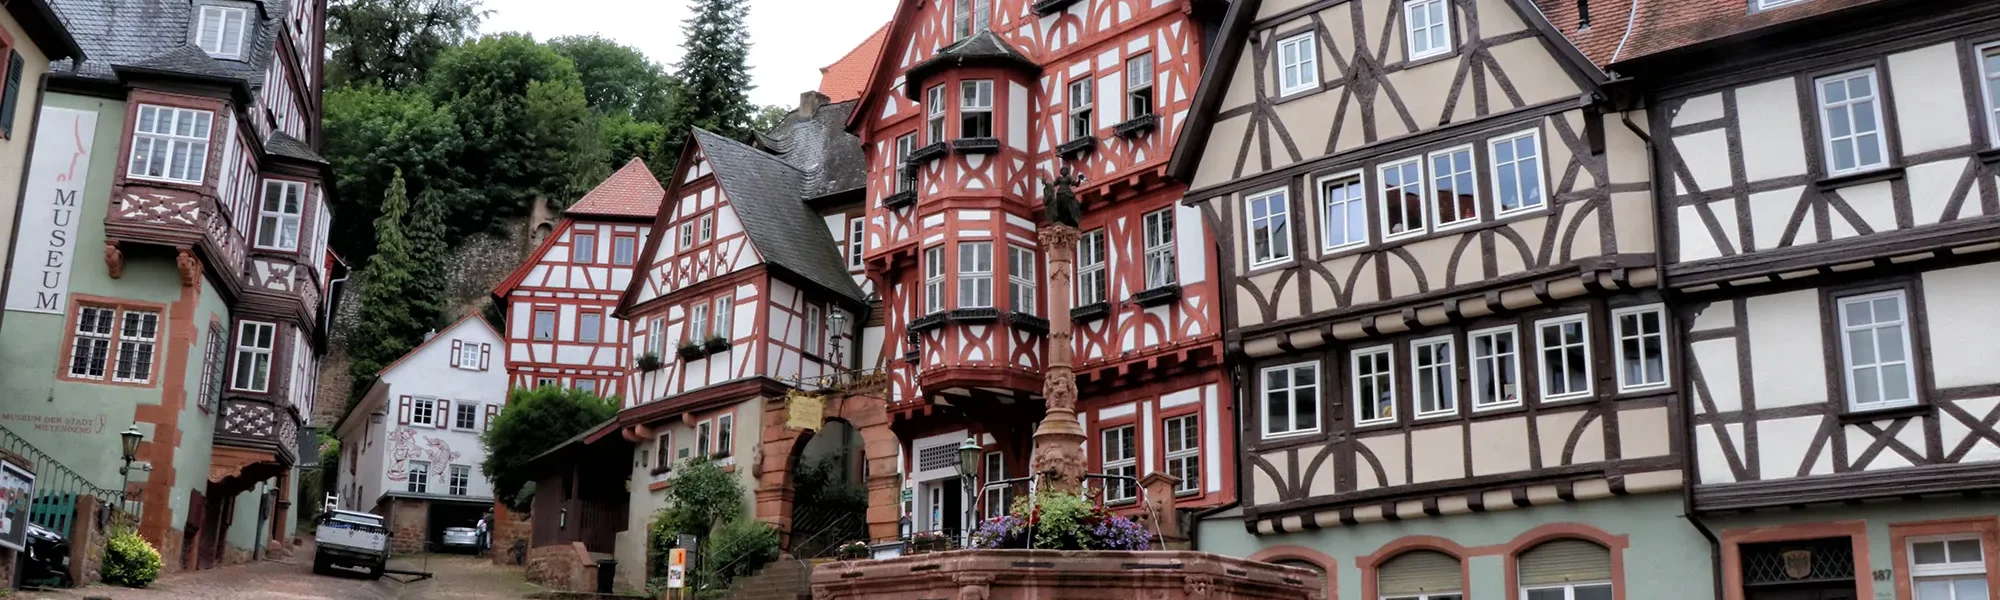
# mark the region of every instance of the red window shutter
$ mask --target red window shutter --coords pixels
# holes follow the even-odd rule
[[[491,344],[481,344],[479,364],[479,369],[483,371],[489,369],[491,349]]]
[[[438,429],[446,429],[452,421],[451,402],[448,400],[440,399],[436,401],[433,419],[434,427]]]
[[[400,425],[405,425],[410,423],[411,415],[413,407],[413,400],[411,396],[403,395],[399,399],[397,422]]]
[[[494,420],[500,412],[500,405],[494,404],[485,404],[485,420],[481,430],[490,429]]]
[[[452,351],[449,360],[451,366],[458,368],[462,368],[466,365],[461,364],[460,358],[463,342],[460,340],[452,340]]]

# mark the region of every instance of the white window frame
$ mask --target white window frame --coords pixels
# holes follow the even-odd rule
[[[988,29],[990,25],[990,0],[954,0],[953,21],[954,42],[965,39],[981,31]]]
[[[1198,412],[1164,418],[1161,427],[1166,472],[1180,479],[1172,488],[1174,495],[1199,494],[1201,478],[1200,417]],[[1178,436],[1174,435],[1177,424],[1186,435]],[[1193,476],[1186,476],[1191,472]]]
[[[1478,186],[1479,167],[1477,157],[1472,144],[1431,152],[1425,158],[1425,169],[1427,177],[1427,191],[1432,195],[1426,208],[1433,230],[1440,231],[1470,226],[1481,222],[1482,211],[1479,204],[1483,201]],[[1472,208],[1472,215],[1448,221],[1438,204],[1442,188],[1439,184],[1445,178],[1452,178],[1454,196],[1451,207],[1462,211],[1467,202]],[[1441,157],[1453,162],[1451,173],[1439,173],[1437,161]],[[1456,186],[1461,183],[1469,184],[1465,191],[1469,194],[1460,194]],[[1456,163],[1456,157],[1461,156],[1466,160],[1461,171]]]
[[[927,127],[927,143],[938,143],[946,140],[948,135],[947,120],[948,101],[946,95],[946,87],[941,84],[929,88],[926,93]]]
[[[1005,479],[1005,455],[1000,452],[985,452],[981,459],[981,470],[983,485],[980,491],[983,518],[990,519],[1000,517],[1008,513],[1008,486],[994,484],[998,481]]]
[[[860,270],[864,265],[863,261],[865,247],[866,219],[858,217],[852,217],[848,220],[847,261],[850,270]]]
[[[299,249],[300,233],[306,198],[306,183],[273,179],[264,179],[263,194],[258,206],[259,223],[254,248],[268,250],[295,251]],[[277,194],[275,207],[273,195],[274,188]],[[289,206],[291,210],[287,212],[287,199],[292,202]],[[272,238],[267,242],[267,234]]]
[[[603,325],[605,320],[603,312],[587,311],[579,311],[578,318],[578,326],[577,341],[584,343],[601,343],[603,336]],[[596,322],[591,323],[593,317]]]
[[[1907,566],[1912,600],[1933,600],[1929,597],[1921,595],[1920,584],[1940,579],[1950,582],[1965,580],[1976,580],[1983,584],[1989,584],[1986,566],[1986,549],[1983,535],[1978,533],[1959,533],[1911,538],[1906,541]],[[1918,561],[1917,546],[1921,544],[1940,544],[1947,562],[1938,564],[1920,565]],[[1953,560],[1959,558],[1951,553],[1950,547],[1952,542],[1972,542],[1978,554],[1969,560]],[[1941,600],[1987,600],[1959,596],[1955,584],[1949,596]]]
[[[714,335],[718,335],[724,339],[733,341],[733,295],[723,295],[713,301],[714,308],[711,317],[711,330]]]
[[[465,496],[469,493],[470,473],[470,465],[452,464],[448,466],[448,495],[459,496]]]
[[[691,221],[686,221],[680,224],[679,234],[680,238],[680,247],[683,249],[691,248],[694,244],[694,223]]]
[[[428,480],[430,461],[412,460],[407,463],[406,474],[406,492],[411,493],[428,493]]]
[[[1309,361],[1263,368],[1259,372],[1259,385],[1258,409],[1262,418],[1261,431],[1264,440],[1315,434],[1321,431],[1324,418],[1321,389],[1323,385],[1319,362]],[[1292,427],[1279,431],[1273,431],[1270,409],[1271,394],[1284,392],[1287,411],[1287,422]],[[1312,394],[1313,422],[1307,427],[1300,427],[1298,421],[1301,391],[1308,391]],[[1270,373],[1284,371],[1286,388],[1270,389]],[[1302,386],[1297,384],[1297,370],[1308,370],[1312,376],[1310,385]]]
[[[1099,228],[1084,233],[1079,236],[1076,255],[1077,272],[1076,305],[1081,306],[1109,302],[1109,270],[1105,242],[1106,230]]]
[[[1756,0],[1758,10],[1767,10],[1787,6],[1804,2],[1805,0]]]
[[[689,328],[689,341],[696,344],[702,343],[709,338],[708,310],[710,305],[705,301],[697,301],[690,307]]]
[[[1912,327],[1908,295],[1901,288],[1877,292],[1839,297],[1836,301],[1842,356],[1842,373],[1846,403],[1850,410],[1857,412],[1918,405],[1919,394],[1916,381],[1917,365],[1913,354],[1915,350],[1910,331]],[[1883,400],[1872,404],[1864,405],[1858,402],[1855,372],[1861,368],[1876,368],[1878,387],[1882,382],[1880,375],[1882,367],[1898,363],[1902,363],[1909,398],[1897,401]],[[1875,301],[1890,298],[1897,300],[1898,314],[1895,323],[1886,323],[1877,319],[1866,325],[1850,325],[1848,306],[1855,304],[1871,304]],[[1903,360],[1899,361],[1885,361],[1881,360],[1879,328],[1894,326],[1900,329]],[[1868,365],[1855,365],[1852,335],[1862,331],[1870,331],[1870,339],[1877,342],[1876,361]]]
[[[994,80],[965,80],[961,82],[960,107],[959,114],[960,124],[959,139],[989,138],[997,136],[997,125],[994,114]],[[985,117],[986,136],[968,135],[966,126],[968,118],[982,113]]]
[[[733,431],[734,413],[725,413],[717,417],[713,444],[716,448],[710,454],[727,457],[733,453]]]
[[[459,344],[459,352],[456,357],[457,361],[457,367],[464,369],[477,369],[479,364],[480,349],[481,344],[470,341],[461,340]]]
[[[1178,282],[1178,264],[1176,240],[1176,215],[1174,206],[1142,214],[1142,244],[1144,249],[1145,289],[1149,290],[1174,285]]]
[[[824,330],[821,306],[816,305],[807,305],[802,336],[802,351],[809,355],[818,356],[822,351],[822,341],[824,337]]]
[[[583,379],[579,378],[572,381],[572,388],[576,390],[590,393],[594,395],[598,393],[597,385],[598,381],[595,379]]]
[[[1155,86],[1154,57],[1150,51],[1126,59],[1124,72],[1127,84],[1126,95],[1126,119],[1129,120],[1154,114],[1157,101]],[[1140,93],[1146,94],[1142,103]]]
[[[128,176],[137,179],[199,185],[205,180],[210,141],[213,134],[214,112],[176,107],[141,104],[138,110],[138,121],[133,128],[131,153],[128,159]],[[176,157],[181,155],[174,148],[187,147],[185,163],[176,162]],[[187,133],[182,133],[177,126],[183,118],[190,119]],[[153,116],[150,120],[155,126],[150,130],[144,127],[149,111]],[[156,161],[161,173],[156,175],[148,173]],[[186,177],[173,176],[177,166]],[[139,160],[142,154],[149,158],[144,163]],[[160,159],[155,152],[162,152],[166,155]]]
[[[1137,457],[1142,450],[1137,435],[1137,428],[1133,423],[1103,428],[1100,432],[1100,454],[1103,473],[1107,475],[1130,477],[1134,479],[1113,478],[1104,480],[1103,501],[1107,504],[1118,504],[1136,501],[1138,496],[1137,474]],[[1115,434],[1123,438],[1119,444],[1113,444],[1110,438]],[[1127,443],[1131,448],[1131,453],[1124,454]]]
[[[1068,86],[1067,139],[1072,140],[1095,136],[1094,109],[1095,96],[1093,86],[1094,78],[1087,76],[1070,80]]]
[[[665,344],[667,332],[665,326],[663,317],[655,316],[650,320],[650,324],[647,330],[648,334],[647,345],[648,352],[652,354],[657,358],[664,358],[666,349]]]
[[[1411,381],[1412,385],[1414,418],[1419,419],[1458,415],[1460,406],[1457,390],[1457,372],[1455,340],[1451,334],[1414,340],[1409,345],[1412,370]],[[1421,379],[1428,373],[1433,377],[1431,391],[1436,392],[1441,401],[1437,410],[1425,411],[1423,405],[1423,393],[1426,386]],[[1428,365],[1422,360],[1420,350],[1442,346],[1442,356]]]
[[[1037,263],[1034,249],[1016,245],[1009,245],[1009,261],[1010,309],[1015,312],[1031,315],[1037,314],[1036,300],[1038,293],[1036,279]]]
[[[534,341],[554,341],[559,335],[559,310],[535,308],[531,310],[530,335]],[[540,334],[541,315],[549,315],[548,324],[548,335],[545,337]]]
[[[1366,209],[1369,197],[1362,171],[1351,171],[1344,173],[1330,175],[1317,179],[1315,185],[1319,198],[1322,241],[1322,253],[1332,253],[1368,245],[1372,236]],[[1336,203],[1329,191],[1336,187],[1353,190],[1355,194],[1337,203],[1342,210],[1355,205],[1361,209],[1358,219],[1362,226],[1360,240],[1335,241],[1333,234]],[[1341,235],[1345,239],[1346,227],[1340,227]],[[1353,222],[1348,220],[1343,225]]]
[[[958,242],[958,294],[955,306],[959,308],[993,308],[993,243],[989,241]]]
[[[1291,260],[1291,251],[1289,207],[1289,187],[1280,187],[1245,197],[1246,249],[1253,269],[1280,264]],[[1259,202],[1265,203],[1265,214],[1259,217],[1256,213]],[[1260,236],[1268,253],[1260,251],[1257,246]],[[1287,231],[1281,236],[1277,230],[1281,227]],[[1274,199],[1278,200],[1274,205],[1268,202]]]
[[[241,59],[244,53],[245,35],[249,28],[248,12],[245,8],[223,6],[203,5],[197,23],[196,44],[205,52],[214,58]],[[214,40],[209,40],[211,15],[216,15],[218,30],[214,31]],[[232,16],[236,29],[231,35],[230,27]]]
[[[263,393],[269,390],[274,359],[273,354],[277,339],[277,323],[244,320],[238,323],[230,390]],[[254,331],[268,332],[268,341],[260,346],[256,341],[245,344],[246,337],[252,340],[264,339],[252,336]],[[263,369],[260,376],[255,369],[260,363]],[[246,374],[253,378],[245,381]],[[247,374],[245,368],[253,369]]]
[[[1576,600],[1576,589],[1580,587],[1611,587],[1616,592],[1615,583],[1608,581],[1588,581],[1586,582],[1566,582],[1558,584],[1551,584],[1531,586],[1521,586],[1519,598],[1526,600],[1530,597],[1530,592],[1535,591],[1552,590],[1559,589],[1564,590],[1564,600]]]
[[[914,152],[917,145],[917,138],[918,134],[913,132],[896,137],[895,153],[893,169],[895,179],[892,186],[893,193],[909,192],[915,189],[916,169],[913,165],[909,164],[909,158]]]
[[[1888,167],[1890,163],[1887,129],[1883,112],[1884,92],[1877,72],[1873,67],[1816,78],[1813,82],[1821,133],[1823,160],[1827,175],[1834,176],[1863,172]],[[1840,82],[1845,88],[1848,81],[1866,78],[1872,92],[1862,100],[1850,96],[1838,102],[1829,102],[1826,95],[1826,84]],[[1865,102],[1873,115],[1875,128],[1865,134],[1855,129],[1854,107]],[[1839,169],[1835,162],[1835,146],[1843,140],[1854,144],[1854,167]],[[1828,112],[1845,107],[1849,126],[1849,134],[1845,136],[1834,136],[1832,118]],[[1862,137],[1872,133],[1878,162],[1862,163]]]
[[[1279,95],[1283,97],[1311,90],[1319,86],[1319,74],[1317,66],[1317,52],[1316,33],[1309,31],[1277,41]],[[1296,81],[1287,81],[1288,75],[1296,73]]]
[[[1592,356],[1589,315],[1584,313],[1540,320],[1536,322],[1534,333],[1537,349],[1537,370],[1541,402],[1551,402],[1584,398],[1591,395],[1594,385],[1591,360]],[[1583,353],[1583,387],[1579,390],[1570,390],[1560,394],[1550,395],[1549,351],[1553,349],[1565,351],[1572,347],[1580,347]],[[1581,339],[1575,343],[1565,340],[1555,349],[1547,345],[1543,333],[1548,327],[1558,327],[1572,323],[1579,324]]]
[[[1351,398],[1354,405],[1354,422],[1356,427],[1395,422],[1400,417],[1397,413],[1398,399],[1395,381],[1395,354],[1393,345],[1383,345],[1359,349],[1349,352]],[[1385,414],[1378,414],[1371,418],[1365,414],[1367,408],[1375,405],[1376,399],[1363,397],[1363,378],[1375,379],[1377,389],[1386,389],[1388,393],[1388,409]],[[1364,374],[1361,369],[1364,358],[1373,361],[1378,356],[1381,360],[1381,369]]]
[[[408,424],[429,427],[436,427],[438,418],[437,411],[438,400],[434,398],[418,396],[412,398],[410,416]],[[423,417],[419,418],[420,413]]]
[[[1614,361],[1620,392],[1654,390],[1669,387],[1671,378],[1671,347],[1667,342],[1668,316],[1662,304],[1650,304],[1612,310],[1611,321],[1614,336],[1613,341]],[[1625,343],[1627,339],[1640,340],[1640,363],[1643,370],[1645,349],[1644,338],[1659,338],[1661,378],[1658,382],[1634,382],[1627,379]],[[1653,314],[1658,320],[1659,330],[1649,334],[1643,330],[1643,322],[1639,323],[1642,329],[1638,332],[1626,332],[1623,317],[1638,315],[1642,319],[1644,314]]]
[[[943,256],[944,245],[936,245],[924,249],[924,267],[925,271],[924,296],[926,314],[937,314],[945,310],[945,280],[946,268]]]
[[[630,236],[619,236],[613,235],[613,256],[612,265],[617,266],[632,266],[636,263],[637,238]]]
[[[702,215],[698,218],[699,228],[699,243],[705,243],[712,241],[714,237],[714,213],[710,212]]]
[[[2000,147],[2000,69],[1989,68],[1988,57],[2000,59],[2000,41],[1977,46],[1974,50],[1973,60],[1977,61],[1980,77],[1979,84],[1984,102],[1983,107],[1987,122],[1990,144],[1994,147]]]
[[[1489,174],[1494,195],[1496,217],[1540,210],[1546,207],[1548,193],[1539,129],[1529,130],[1492,139],[1488,143],[1490,167]],[[1510,209],[1500,205],[1505,197],[1501,176],[1502,169],[1512,169],[1515,176],[1514,192],[1521,201],[1521,205]],[[1499,157],[1498,149],[1502,143],[1513,144],[1524,138],[1528,139],[1534,151],[1533,159],[1523,159],[1519,153],[1519,144],[1514,145],[1514,158],[1502,161]],[[1536,183],[1533,198],[1528,197],[1522,178],[1523,163],[1530,163],[1526,172],[1532,175]]]
[[[1414,61],[1448,53],[1453,49],[1452,32],[1452,19],[1449,3],[1445,0],[1406,0],[1403,5],[1404,35],[1406,42],[1408,60]],[[1426,20],[1420,28],[1416,17],[1417,9],[1437,8],[1438,21],[1433,22]],[[1421,29],[1431,33],[1430,40],[1435,44],[1430,47],[1419,47],[1415,34]]]
[[[706,458],[712,456],[713,434],[713,420],[704,420],[697,423],[695,445],[699,457]]]
[[[111,306],[81,305],[70,325],[75,337],[70,349],[68,373],[70,377],[94,380],[103,380],[115,371],[116,350],[112,345],[122,322],[119,308]],[[86,314],[91,317],[91,323],[87,326],[83,320]]]
[[[657,455],[652,469],[663,469],[670,468],[673,464],[674,459],[672,455],[674,449],[672,431],[663,431],[655,438],[654,449]]]
[[[593,232],[579,232],[572,235],[570,262],[588,264],[595,263],[596,255],[597,235]]]
[[[480,404],[464,401],[452,402],[451,428],[460,431],[473,431],[478,428]],[[461,425],[462,416],[471,415],[471,425]]]
[[[1522,355],[1518,325],[1506,325],[1467,332],[1468,356],[1471,363],[1468,376],[1472,378],[1472,410],[1476,412],[1521,406],[1522,402],[1521,383]],[[1493,363],[1496,380],[1502,373],[1511,375],[1513,389],[1512,400],[1506,399],[1507,389],[1495,390],[1495,401],[1483,402],[1478,376],[1481,365],[1487,362]],[[1503,352],[1496,350],[1490,354],[1482,355],[1478,342],[1482,338],[1503,336],[1510,342],[1508,351]],[[1501,369],[1503,356],[1512,368]]]
[[[1424,235],[1428,230],[1430,197],[1426,161],[1423,156],[1413,156],[1377,166],[1376,172],[1381,201],[1379,207],[1381,221],[1382,239],[1388,241]],[[1390,218],[1392,206],[1397,207],[1407,228],[1399,233],[1393,229]],[[1409,208],[1402,200],[1413,193],[1418,198],[1416,214],[1412,215],[1399,209]],[[1393,190],[1396,197],[1392,203],[1391,181],[1399,182]],[[1414,180],[1407,178],[1413,167],[1415,173]],[[1392,178],[1389,174],[1393,169],[1397,175]]]

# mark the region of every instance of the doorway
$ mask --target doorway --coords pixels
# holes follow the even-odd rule
[[[1856,593],[1851,582],[1843,584],[1818,584],[1801,587],[1774,589],[1748,589],[1746,595],[1746,600],[1856,600]]]
[[[1740,547],[1741,577],[1745,600],[1857,600],[1852,539],[1845,536],[1815,539],[1745,544]]]
[[[953,477],[923,483],[922,496],[925,506],[919,508],[926,517],[921,525],[924,530],[941,533],[954,537],[961,531],[964,517],[963,487],[959,478]]]

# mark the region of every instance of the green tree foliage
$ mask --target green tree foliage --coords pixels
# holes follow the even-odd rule
[[[523,34],[501,34],[466,43],[441,55],[425,83],[433,101],[448,108],[456,117],[466,145],[458,163],[465,172],[464,184],[471,192],[454,216],[453,230],[462,233],[498,229],[510,218],[528,213],[534,201],[574,197],[589,189],[573,167],[605,162],[589,128],[590,116],[578,76],[571,61]]]
[[[668,137],[654,163],[666,165],[669,170],[677,159],[688,127],[698,127],[732,138],[742,139],[748,136],[753,116],[747,93],[753,87],[746,76],[748,68],[749,33],[745,21],[748,10],[748,0],[692,0],[694,15],[684,22],[684,55],[675,72],[675,78],[680,84],[675,98],[673,116],[667,123]]]
[[[789,108],[773,105],[769,105],[759,108],[753,118],[751,130],[755,132],[763,133],[771,131],[781,124],[783,120],[790,112]]]
[[[588,103],[595,110],[606,115],[623,114],[640,121],[663,122],[669,115],[670,95],[674,84],[663,68],[635,48],[621,45],[603,36],[561,36],[546,43],[551,49],[572,61],[580,77]]]
[[[600,120],[599,125],[607,159],[614,170],[634,158],[646,158],[655,156],[666,135],[666,127],[660,123],[638,120],[628,115],[615,114],[606,116]],[[670,170],[674,167],[670,164],[666,168]]]
[[[705,459],[696,459],[675,466],[665,506],[654,513],[648,529],[648,550],[654,570],[651,574],[657,584],[666,576],[666,561],[661,559],[674,545],[679,534],[700,537],[698,572],[693,577],[703,594],[721,593],[737,578],[753,572],[778,556],[778,532],[768,524],[748,518],[744,501],[745,491],[737,477],[715,462]]]
[[[445,199],[446,194],[432,188],[419,196],[411,212],[406,231],[412,255],[411,268],[412,279],[406,293],[411,318],[421,328],[443,328],[452,315],[447,314],[449,298],[447,289],[451,250],[447,240],[446,222],[451,210]]]
[[[443,51],[471,37],[488,12],[481,9],[478,0],[335,0],[328,6],[327,45],[333,51],[326,65],[328,81],[336,87],[363,84],[376,84],[392,89],[401,89],[417,84]]]
[[[381,213],[374,224],[377,251],[369,260],[365,272],[367,284],[363,288],[356,329],[347,342],[352,364],[351,369],[357,392],[373,381],[379,371],[415,346],[424,330],[412,314],[409,290],[414,289],[414,253],[405,230],[409,201],[402,173],[396,171],[381,205]]]
[[[325,152],[334,168],[336,185],[342,196],[339,218],[334,221],[331,238],[334,249],[353,260],[364,260],[375,252],[374,220],[382,213],[380,204],[397,172],[406,175],[409,191],[419,197],[433,193],[442,194],[446,205],[454,204],[465,193],[458,183],[464,176],[457,164],[465,144],[452,113],[432,102],[424,92],[415,90],[393,91],[374,86],[330,90],[325,96]]]
[[[525,468],[529,460],[615,416],[620,403],[614,398],[600,398],[596,394],[581,390],[545,386],[534,389],[516,388],[510,392],[508,404],[480,437],[487,453],[480,469],[492,484],[495,498],[512,499],[511,508],[526,511],[529,507],[519,493],[532,479],[533,473]]]

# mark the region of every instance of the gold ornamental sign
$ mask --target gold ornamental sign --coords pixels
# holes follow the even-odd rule
[[[1792,550],[1781,553],[1782,562],[1786,575],[1793,580],[1805,579],[1812,574],[1812,552],[1808,550]]]
[[[825,416],[825,399],[818,395],[796,390],[787,393],[786,398],[787,418],[786,427],[791,429],[816,431],[822,428]]]

